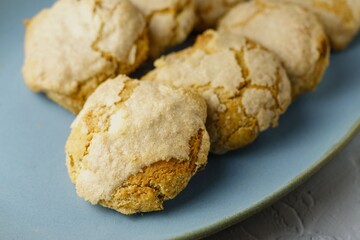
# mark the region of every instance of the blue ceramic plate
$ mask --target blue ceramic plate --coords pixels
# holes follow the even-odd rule
[[[64,144],[69,133],[69,125],[75,117],[41,95],[32,93],[24,86],[21,74],[21,67],[23,59],[23,43],[24,33],[23,20],[32,16],[42,8],[52,5],[51,0],[1,0],[0,7],[0,159],[0,239],[75,239],[141,239],[196,238],[210,234],[239,221],[274,201],[302,182],[307,177],[323,165],[359,128],[360,106],[360,37],[345,51],[332,55],[331,64],[323,81],[316,92],[301,97],[281,119],[279,127],[266,132],[250,147],[222,156],[211,156],[207,168],[193,179],[186,190],[175,199],[166,203],[165,211],[133,216],[124,216],[113,211],[97,206],[93,206],[76,196],[74,187],[68,178],[65,166]]]

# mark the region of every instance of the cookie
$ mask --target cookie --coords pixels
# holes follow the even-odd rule
[[[155,63],[155,69],[144,76],[141,80],[163,83],[178,88],[186,88],[200,93],[207,102],[208,110],[208,116],[206,125],[211,139],[211,151],[218,154],[242,147],[254,141],[259,134],[270,127],[277,126],[279,117],[287,108],[291,101],[291,86],[285,71],[276,56],[249,39],[228,33],[219,33],[211,29],[199,36],[194,46],[158,59]]]
[[[181,89],[177,90],[160,84],[133,80],[121,75],[114,79],[108,80],[99,86],[89,98],[81,111],[72,124],[72,130],[66,144],[66,163],[71,180],[75,184],[78,195],[93,204],[100,204],[125,214],[163,210],[163,202],[174,197],[184,189],[193,175],[205,166],[210,143],[205,127],[206,113],[206,104],[200,95]]]
[[[259,43],[277,55],[285,66],[292,85],[293,96],[295,97],[305,92],[314,90],[320,81],[328,65],[330,48],[326,35],[321,25],[314,15],[300,6],[292,4],[278,4],[267,1],[254,0],[254,1],[239,4],[233,8],[220,20],[218,30],[228,32],[245,36]]]
[[[246,0],[197,0],[195,1],[196,7],[196,12],[197,18],[196,29],[198,30],[202,30],[215,27],[218,20],[230,9],[237,4],[241,2],[244,2]]]
[[[130,0],[146,17],[149,29],[150,43],[150,55],[154,58],[158,57],[164,50],[184,41],[192,30],[194,26],[196,17],[195,16],[195,9],[194,0]]]
[[[27,22],[25,41],[25,59],[23,67],[23,75],[25,82],[30,89],[36,92],[42,92],[59,104],[74,113],[78,113],[87,98],[101,82],[110,77],[114,77],[120,74],[127,74],[131,72],[145,60],[148,52],[148,41],[145,18],[128,0],[60,0],[54,4],[52,8],[43,10]]]
[[[336,50],[340,50],[346,48],[351,41],[359,30],[360,26],[360,1],[356,0],[289,0],[271,0],[278,2],[284,2],[295,3],[307,8],[315,14],[323,25],[326,32],[328,36],[332,46]]]

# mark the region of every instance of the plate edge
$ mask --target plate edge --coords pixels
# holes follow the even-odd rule
[[[341,139],[328,150],[327,150],[325,154],[310,167],[293,179],[285,186],[276,191],[272,194],[258,202],[241,212],[227,218],[221,220],[217,222],[206,227],[171,238],[175,240],[194,240],[203,238],[212,235],[240,222],[264,209],[294,190],[307,180],[328,163],[336,155],[347,146],[350,141],[360,132],[360,117],[358,119]]]

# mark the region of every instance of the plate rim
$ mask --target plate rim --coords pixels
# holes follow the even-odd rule
[[[298,175],[285,185],[276,191],[252,205],[243,211],[237,213],[229,217],[220,220],[210,225],[198,229],[193,231],[187,232],[178,236],[175,236],[170,239],[183,240],[188,240],[199,239],[204,238],[221,231],[238,223],[268,207],[301,185],[333,159],[337,154],[343,150],[360,131],[360,119],[359,117],[346,133],[342,136],[338,142],[334,144],[331,148],[324,153],[320,159],[315,162],[307,169]]]

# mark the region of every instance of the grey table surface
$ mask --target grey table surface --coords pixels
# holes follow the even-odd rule
[[[360,240],[360,133],[323,168],[297,189],[271,206],[246,220],[223,231],[209,237],[205,240],[231,239],[248,240]]]

